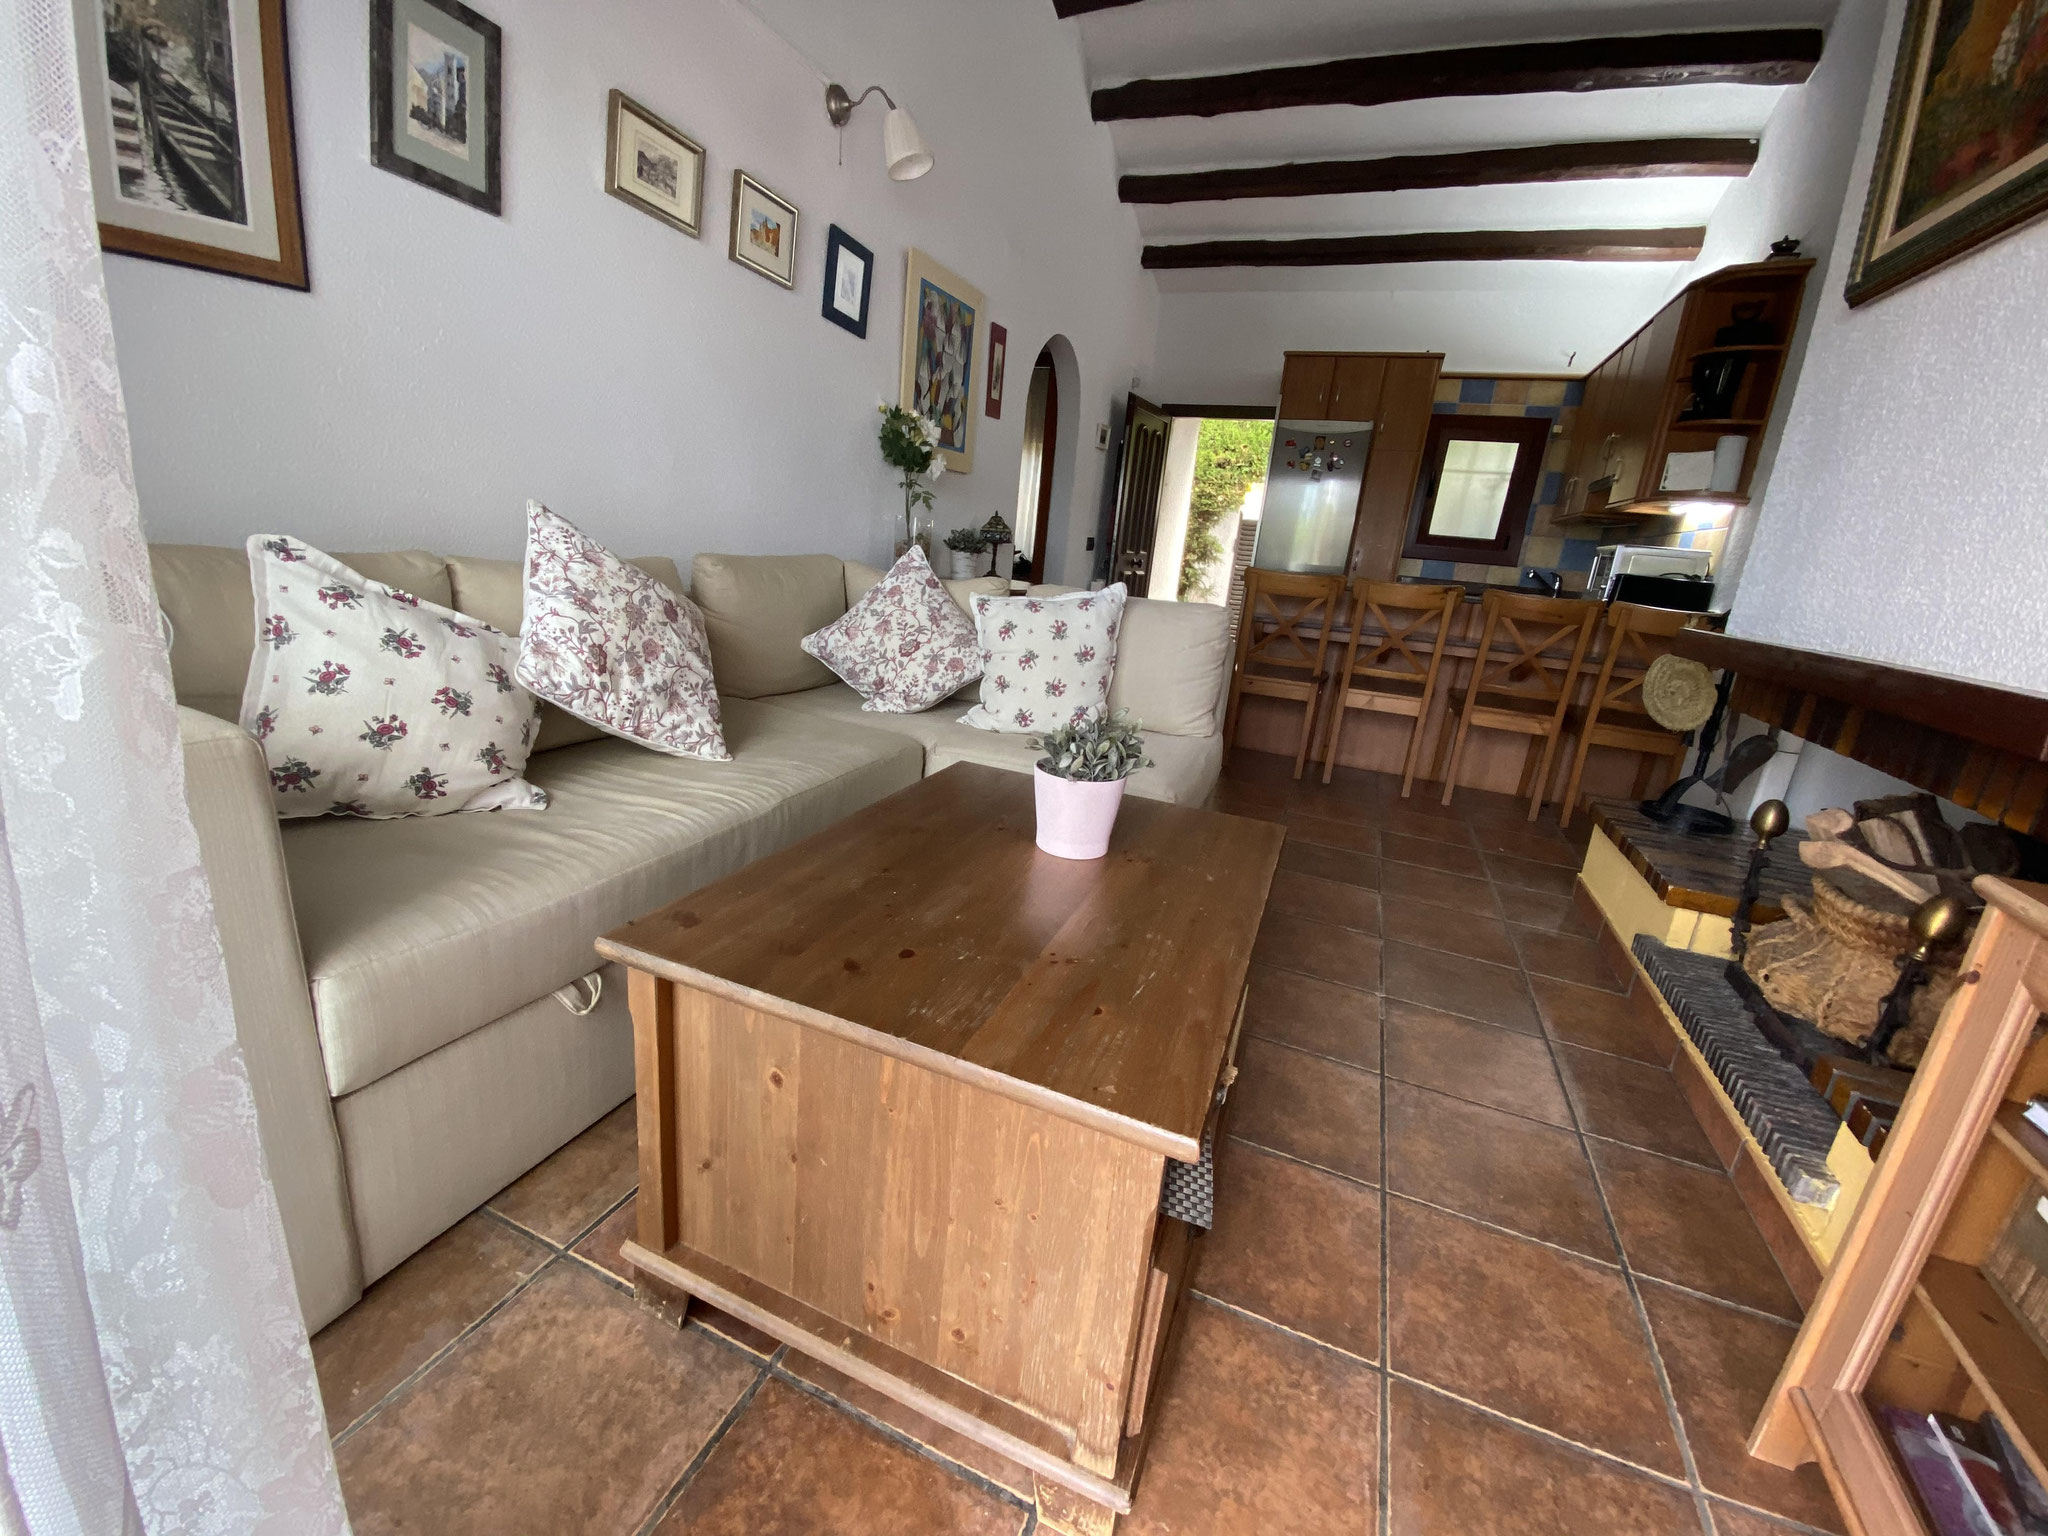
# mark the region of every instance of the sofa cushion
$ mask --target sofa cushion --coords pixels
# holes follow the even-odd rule
[[[1126,589],[1120,582],[1097,592],[1045,598],[976,596],[972,606],[983,665],[979,704],[963,716],[967,723],[982,730],[1012,733],[1032,733],[1078,721],[1104,708],[1117,660]]]
[[[698,554],[693,561],[691,595],[704,611],[719,690],[726,695],[753,698],[832,684],[837,680],[827,667],[801,650],[798,641],[840,617],[846,610],[844,562],[832,555],[756,556]]]
[[[973,595],[980,593],[998,596],[1008,595],[1010,588],[1008,580],[998,576],[983,576],[964,579],[941,578],[942,583],[958,605],[971,616]],[[849,609],[886,575],[885,571],[858,561],[845,561],[845,583],[846,601]]]
[[[172,628],[171,658],[177,702],[230,722],[236,723],[255,645],[253,588],[248,554],[243,546],[152,544],[149,551],[158,602]],[[367,577],[442,606],[452,606],[448,572],[441,557],[426,551],[410,550],[384,553],[338,554],[332,557]]]
[[[923,771],[928,775],[957,762],[970,762],[1030,773],[1040,753],[1030,746],[1026,735],[982,731],[960,722],[969,703],[954,700],[913,716],[862,713],[860,696],[844,684],[759,701],[770,706],[827,720],[868,726],[908,737],[924,749]],[[1200,805],[1206,801],[1221,769],[1222,736],[1176,736],[1146,731],[1146,749],[1154,764],[1132,776],[1127,787],[1130,794],[1181,804]]]
[[[1125,605],[1116,667],[1107,699],[1110,709],[1127,708],[1150,735],[1207,736],[1220,732],[1231,659],[1227,609],[1219,605],[1132,598]]]
[[[276,814],[287,819],[337,812],[373,818],[545,807],[545,796],[521,779],[536,728],[538,700],[511,679],[519,642],[486,622],[380,584],[308,546],[286,537],[256,535],[248,540],[248,556],[259,593],[255,621],[260,633],[243,701],[242,727],[264,744]]]
[[[723,739],[720,708],[703,615],[693,602],[627,562],[538,501],[529,501],[524,613],[515,675],[532,692],[586,721],[626,739],[669,754],[724,762],[731,757]]]
[[[921,548],[912,545],[880,583],[869,589],[844,615],[800,642],[805,651],[821,660],[864,697],[864,712],[911,713],[925,711],[979,678],[980,664],[974,625],[931,570]]]
[[[384,822],[310,821],[286,826],[283,843],[331,1092],[347,1093],[593,970],[595,937],[917,781],[921,766],[917,744],[887,733],[747,701],[727,700],[723,714],[733,761],[718,763],[667,756],[611,738],[548,754],[528,766],[529,777],[553,797],[547,813],[527,816],[459,816]]]
[[[481,619],[517,638],[521,631],[524,617],[524,570],[522,561],[455,556],[446,560],[454,609]],[[602,738],[607,733],[542,700],[540,730],[533,749],[537,752]],[[674,560],[663,556],[630,557],[629,561],[680,594],[686,589]]]

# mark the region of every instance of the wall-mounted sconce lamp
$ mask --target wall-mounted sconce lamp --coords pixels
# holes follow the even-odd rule
[[[881,94],[889,109],[883,127],[885,162],[890,179],[905,181],[920,178],[932,168],[933,159],[908,111],[898,106],[881,86],[870,86],[857,98],[850,96],[844,87],[835,82],[827,85],[825,101],[828,117],[834,126],[843,129],[856,107],[871,95]]]

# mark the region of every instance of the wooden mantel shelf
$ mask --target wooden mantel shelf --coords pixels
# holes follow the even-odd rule
[[[1698,629],[1687,629],[1674,638],[1675,653],[1736,674],[1732,708],[1822,747],[1840,753],[2035,837],[2048,837],[2048,696],[1849,657],[1789,648]]]
[[[1692,628],[1675,637],[1675,652],[1747,678],[1838,700],[2036,761],[2048,762],[2048,696],[2009,690],[1940,674],[1825,653],[1794,649]]]

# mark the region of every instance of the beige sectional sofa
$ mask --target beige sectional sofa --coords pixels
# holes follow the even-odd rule
[[[188,796],[214,895],[242,1041],[309,1331],[342,1313],[372,1281],[632,1094],[631,1034],[621,977],[594,966],[594,937],[961,760],[1029,771],[1034,755],[1023,739],[959,725],[966,698],[911,717],[861,713],[858,698],[795,642],[840,614],[882,573],[832,556],[697,558],[691,590],[706,614],[732,762],[671,758],[605,735],[549,707],[526,776],[552,795],[546,812],[461,814],[387,821],[276,819],[261,747],[234,724],[255,630],[247,561],[240,548],[161,545],[151,551],[181,708]],[[1128,609],[1112,697],[1146,722],[1152,766],[1133,779],[1130,792],[1189,804],[1204,801],[1218,773],[1228,654],[1222,609],[1134,601]],[[338,557],[366,574],[517,632],[521,617],[518,563],[406,552]],[[680,591],[672,561],[637,562]],[[963,603],[977,584],[949,583]]]

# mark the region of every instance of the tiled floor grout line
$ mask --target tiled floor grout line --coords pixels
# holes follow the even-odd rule
[[[768,1379],[783,1351],[779,1349],[762,1363],[754,1378],[727,1411],[679,1476],[636,1529],[635,1536],[648,1536],[658,1527],[692,1480],[709,1459],[725,1436],[751,1404],[763,1383]]]
[[[770,1373],[775,1379],[860,1421],[895,1443],[1019,1509],[1035,1507],[1035,1501],[1023,1497],[976,1470],[915,1439],[904,1431],[828,1390],[791,1372],[779,1362],[788,1354],[786,1349],[779,1353]]]
[[[1240,1304],[1228,1301],[1193,1285],[1185,1287],[1184,1293],[1252,1325],[1278,1334],[1309,1346],[1319,1352],[1333,1356],[1351,1366],[1373,1371],[1382,1370],[1382,1362],[1367,1359],[1319,1337],[1296,1329]]]
[[[1268,1145],[1241,1134],[1231,1132],[1226,1134],[1226,1140],[1237,1142],[1279,1159],[1344,1181],[1363,1188],[1376,1189],[1381,1187],[1380,1182],[1365,1179]],[[1380,1175],[1384,1179],[1384,1168]]]
[[[1600,1210],[1620,1259],[1619,1271],[1649,1352],[1654,1375],[1671,1425],[1704,1536],[1716,1536],[1707,1497],[1664,1361],[1641,1293],[1581,1120],[1577,1103],[1567,1093],[1567,1101],[1579,1146],[1589,1171]],[[1546,1031],[1544,1039],[1561,1082],[1564,1076],[1557,1058],[1557,1043]],[[1534,1005],[1534,989],[1529,983],[1529,972],[1523,967],[1523,985]]]
[[[1386,1192],[1391,1197],[1500,1235],[1540,1247],[1570,1259],[1582,1261],[1610,1271],[1619,1270],[1621,1266],[1616,1259],[1606,1259],[1446,1206],[1441,1205],[1422,1197],[1389,1188]]]
[[[408,1393],[411,1387],[456,1350],[461,1344],[519,1297],[565,1255],[551,1251],[546,1259],[476,1318],[403,1378],[341,1430],[329,1436],[331,1449],[338,1451],[341,1446],[397,1400]]]

